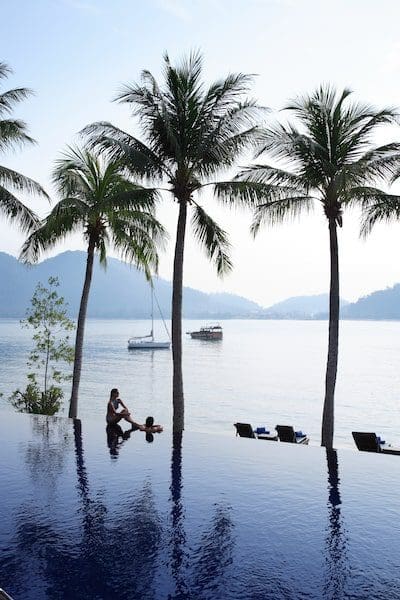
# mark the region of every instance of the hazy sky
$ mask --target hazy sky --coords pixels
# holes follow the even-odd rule
[[[6,88],[23,85],[35,89],[35,96],[19,106],[14,114],[26,121],[38,145],[1,158],[2,162],[36,179],[52,192],[49,176],[54,160],[67,143],[77,142],[76,133],[91,121],[108,120],[132,133],[135,127],[127,106],[110,102],[122,84],[139,80],[141,69],[148,69],[159,77],[163,53],[167,50],[173,62],[192,49],[201,49],[204,55],[205,75],[207,82],[237,71],[256,74],[253,94],[262,104],[277,110],[291,97],[311,91],[322,82],[351,87],[359,99],[378,105],[400,105],[400,43],[399,38],[400,4],[395,0],[335,0],[158,0],[17,0],[2,3],[1,58],[13,68],[14,74],[5,83]],[[208,291],[227,291],[243,295],[266,306],[289,296],[327,292],[329,284],[329,244],[327,224],[318,206],[314,214],[295,223],[261,231],[255,242],[249,235],[250,214],[223,209],[204,193],[202,203],[230,234],[233,247],[234,272],[221,281],[189,235],[185,258],[185,285]],[[400,225],[379,226],[366,242],[358,239],[358,213],[347,213],[339,236],[341,283],[341,296],[349,300],[400,281]],[[171,234],[170,245],[161,260],[160,276],[171,279],[176,209],[167,197],[158,215]],[[0,250],[17,256],[23,238],[4,221],[0,221]],[[43,217],[50,208],[42,201],[26,200]],[[83,248],[78,239],[71,239],[71,243],[58,249]],[[400,139],[400,129],[391,131],[383,138]]]

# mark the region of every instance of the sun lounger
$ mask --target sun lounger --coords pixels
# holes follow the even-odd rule
[[[352,432],[352,435],[357,447],[361,451],[396,455],[400,455],[400,447],[395,447],[390,444],[386,444],[382,439],[373,432]]]
[[[234,426],[236,429],[236,436],[248,438],[256,438],[256,436],[251,425],[247,423],[235,423]]]
[[[296,432],[292,426],[287,426],[277,425],[275,428],[277,432],[279,440],[282,442],[292,443],[299,444],[303,444],[307,445],[309,442],[309,438],[304,434],[300,431]]]
[[[375,433],[371,432],[352,432],[352,436],[359,451],[371,452],[380,453],[382,450],[381,445]]]

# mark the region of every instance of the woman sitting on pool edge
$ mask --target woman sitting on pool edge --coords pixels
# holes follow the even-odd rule
[[[108,402],[107,409],[107,413],[106,418],[107,424],[112,425],[117,424],[122,418],[128,422],[132,425],[132,429],[140,429],[141,425],[137,423],[133,420],[129,411],[127,407],[124,403],[119,397],[119,391],[117,388],[113,388],[110,393],[110,398]],[[122,410],[118,412],[119,406],[122,406]]]
[[[106,420],[108,425],[116,425],[122,418],[132,425],[132,430],[138,429],[147,432],[161,432],[163,429],[161,425],[154,425],[154,420],[151,416],[146,419],[146,424],[141,425],[133,420],[127,407],[119,397],[119,392],[117,388],[113,388],[110,393],[110,398],[108,402]],[[119,406],[122,406],[122,411],[118,412]]]

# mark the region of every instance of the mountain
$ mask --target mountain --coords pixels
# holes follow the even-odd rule
[[[318,295],[300,296],[292,297],[271,306],[263,310],[262,313],[263,318],[274,318],[297,319],[312,318],[319,317],[323,314],[327,314],[329,309],[329,294],[320,294]],[[349,303],[345,300],[341,299],[340,302],[341,308]]]
[[[45,284],[50,276],[58,276],[60,283],[59,292],[69,304],[69,311],[72,316],[77,316],[82,288],[86,261],[86,253],[78,251],[68,251],[46,260],[32,267],[25,266],[12,256],[0,252],[0,317],[20,318],[24,316],[30,302],[35,287],[39,281]],[[292,297],[266,308],[240,296],[224,293],[207,294],[188,287],[184,287],[183,296],[183,317],[188,318],[216,319],[237,317],[248,318],[281,319],[326,319],[328,315],[329,294]],[[101,268],[96,259],[88,309],[88,316],[98,318],[148,318],[150,314],[150,288],[143,274],[136,269],[116,259],[109,258],[107,270]],[[390,288],[377,291],[350,304],[341,298],[341,319],[400,319],[400,283]],[[156,278],[154,283],[157,298],[164,317],[170,318],[172,288],[171,283],[160,278]]]
[[[371,293],[371,294],[361,298],[357,301],[346,306],[343,310],[341,316],[347,319],[372,319],[370,320],[391,319],[396,320],[400,319],[400,284],[393,285],[393,287]]]
[[[35,287],[39,281],[45,284],[51,276],[58,276],[60,284],[59,292],[69,304],[70,315],[76,316],[78,311],[86,262],[86,253],[78,251],[68,251],[46,260],[32,267],[25,266],[12,256],[0,252],[0,317],[23,317],[28,307]],[[150,316],[150,288],[143,274],[135,268],[111,257],[108,261],[107,271],[103,269],[96,259],[88,307],[88,316],[98,318],[146,318]],[[262,309],[255,303],[239,296],[228,294],[208,294],[185,286],[183,293],[183,317],[188,318],[200,318],[211,319],[235,317],[251,317]],[[156,295],[164,317],[170,318],[172,288],[171,283],[156,277],[154,284]]]

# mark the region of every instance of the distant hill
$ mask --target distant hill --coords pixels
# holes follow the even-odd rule
[[[24,316],[37,282],[46,283],[50,276],[58,276],[60,281],[60,292],[68,302],[71,316],[77,316],[82,288],[87,253],[78,251],[72,252],[68,251],[46,260],[33,267],[24,266],[15,258],[5,253],[0,253],[0,317],[9,317],[20,318]],[[209,320],[228,318],[297,319],[326,319],[328,315],[329,294],[324,294],[292,297],[266,308],[240,296],[226,293],[217,293],[209,294],[184,286],[183,299],[183,317],[188,318],[199,318]],[[118,260],[109,258],[107,271],[100,267],[96,258],[87,316],[95,318],[148,318],[150,314],[150,289],[143,274],[136,269]],[[390,288],[374,292],[351,304],[341,298],[341,319],[400,319],[400,283]],[[158,277],[155,281],[156,294],[164,317],[170,318],[172,288],[171,283]]]
[[[372,319],[370,320],[391,319],[396,320],[400,319],[400,284],[397,284],[393,287],[371,293],[371,294],[361,298],[357,302],[347,305],[342,312],[342,318],[353,319]]]
[[[28,306],[37,282],[46,283],[50,276],[58,276],[60,283],[60,292],[68,303],[71,315],[76,316],[78,311],[86,262],[86,253],[79,251],[68,251],[46,260],[32,267],[26,267],[10,255],[0,252],[0,317],[23,317]],[[88,316],[98,318],[146,318],[150,316],[150,288],[143,274],[137,269],[110,257],[106,271],[100,267],[96,258],[88,308]],[[251,317],[262,309],[255,303],[242,297],[229,294],[207,294],[185,286],[183,294],[183,315],[187,318],[200,318],[211,319],[237,317]],[[170,318],[172,286],[170,282],[157,278],[155,282],[156,295],[164,317]]]
[[[302,296],[292,297],[268,307],[262,311],[263,318],[279,318],[294,319],[315,318],[328,313],[329,307],[329,294],[321,294],[317,295]],[[340,301],[341,307],[345,306],[349,303],[342,298]]]

